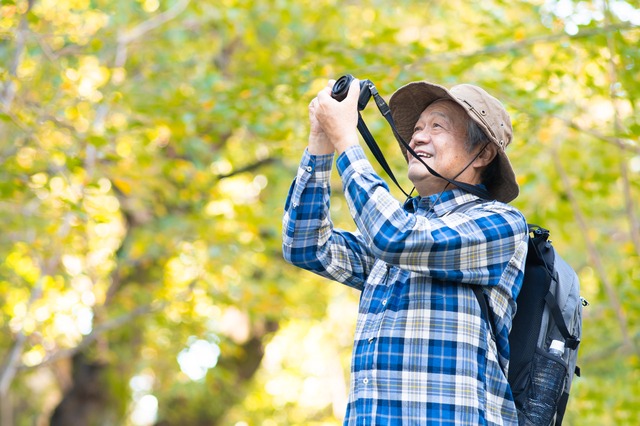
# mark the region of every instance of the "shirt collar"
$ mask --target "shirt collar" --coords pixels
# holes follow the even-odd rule
[[[443,192],[424,197],[418,196],[408,199],[404,205],[405,210],[414,213],[421,213],[426,214],[426,212],[433,211],[436,217],[440,217],[457,206],[458,206],[480,198],[459,188],[454,188]],[[484,185],[477,185],[483,188]]]

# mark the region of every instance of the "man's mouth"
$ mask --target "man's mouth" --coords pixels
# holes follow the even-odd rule
[[[421,152],[416,152],[417,156],[422,158],[429,159],[433,157],[433,155],[427,153]]]

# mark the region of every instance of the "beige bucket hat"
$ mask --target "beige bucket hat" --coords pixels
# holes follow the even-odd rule
[[[427,82],[421,81],[407,84],[396,91],[391,97],[389,103],[392,116],[400,136],[408,143],[412,137],[414,126],[424,109],[433,102],[439,99],[450,99],[464,108],[470,118],[479,125],[490,141],[498,145],[498,155],[494,161],[498,161],[498,173],[492,185],[487,189],[496,200],[507,203],[516,198],[519,193],[519,189],[512,166],[506,154],[505,150],[512,140],[512,127],[510,117],[501,102],[479,87],[468,84],[456,85],[449,90],[442,86]],[[406,148],[400,143],[404,156],[408,160]]]

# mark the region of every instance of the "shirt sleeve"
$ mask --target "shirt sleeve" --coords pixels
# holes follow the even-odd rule
[[[497,285],[509,262],[521,262],[522,252],[526,253],[526,220],[517,209],[499,202],[490,202],[462,213],[455,213],[441,217],[427,217],[407,212],[382,183],[360,147],[351,147],[338,157],[337,166],[342,178],[345,193],[351,214],[355,221],[365,245],[369,247],[374,256],[388,263],[410,271],[427,274],[436,279],[482,285]]]
[[[283,242],[283,255],[286,261],[302,268],[361,290],[374,262],[372,254],[367,248],[359,232],[353,233],[334,228],[329,212],[331,191],[330,178],[334,155],[311,155],[305,149],[296,177],[291,185],[285,205],[282,234]]]

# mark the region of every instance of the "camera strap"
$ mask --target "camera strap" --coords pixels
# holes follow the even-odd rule
[[[484,187],[458,181],[444,177],[428,165],[409,145],[398,132],[392,117],[390,108],[384,99],[379,94],[374,85],[370,84],[369,88],[376,104],[380,112],[387,121],[397,139],[406,149],[408,153],[420,161],[427,169],[431,174],[444,180],[480,198],[488,200],[493,199],[490,193]],[[400,185],[394,175],[377,143],[366,126],[359,112],[358,129],[369,148],[376,159],[398,188],[408,197],[410,196]]]
[[[408,199],[411,195],[404,190],[397,180],[392,170],[378,145],[366,125],[359,111],[358,113],[358,120],[357,127],[365,142],[380,165],[395,184],[403,193]]]

